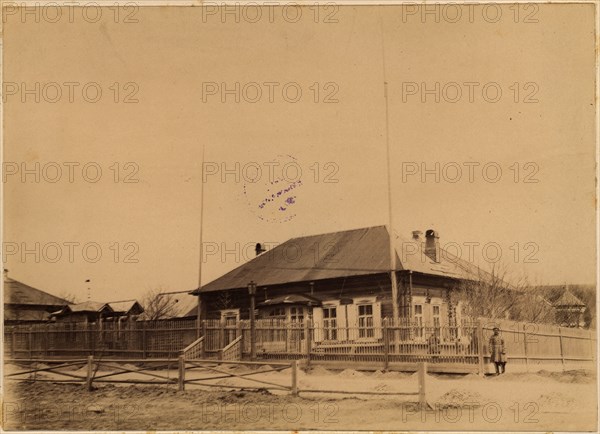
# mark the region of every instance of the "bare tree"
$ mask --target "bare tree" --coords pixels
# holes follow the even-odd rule
[[[532,285],[523,277],[511,279],[506,267],[496,266],[489,272],[479,270],[478,275],[471,280],[461,281],[455,293],[455,302],[461,301],[463,314],[473,319],[480,317],[495,319],[510,319],[538,323],[554,323],[554,310],[551,304],[545,297],[542,285]]]
[[[79,302],[79,300],[74,294],[69,292],[63,291],[63,292],[59,294],[59,297],[65,300],[70,304],[75,304]]]
[[[530,284],[526,278],[522,278],[512,285],[516,301],[511,310],[511,319],[533,323],[555,323],[555,310],[552,304],[547,297],[547,292],[542,284]]]
[[[176,305],[177,301],[173,294],[166,293],[162,288],[157,288],[148,291],[143,298],[142,304],[144,308],[144,317],[149,320],[155,320],[173,317],[177,312]]]

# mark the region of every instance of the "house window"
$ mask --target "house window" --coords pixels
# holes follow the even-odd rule
[[[434,330],[434,334],[438,337],[440,337],[441,332],[440,327],[440,306],[438,305],[433,305],[432,308],[432,315]]]
[[[293,322],[300,322],[300,323],[304,321],[304,311],[302,307],[291,307],[290,310],[290,321]]]
[[[323,316],[324,340],[337,340],[337,314],[336,307],[323,307]]]
[[[290,307],[289,309],[291,325],[293,329],[300,329],[294,335],[299,333],[299,339],[302,340],[304,339],[304,311],[303,307]]]
[[[275,341],[285,341],[285,328],[286,312],[284,307],[275,307],[268,310],[265,317],[269,320],[270,324],[266,332],[267,340],[272,342]]]
[[[286,319],[286,315],[285,308],[281,307],[277,307],[279,308],[273,308],[269,310],[267,315],[269,319],[279,319],[284,320]]]
[[[423,336],[423,305],[419,304],[414,305],[415,325],[415,336],[418,337],[422,338]]]
[[[374,337],[373,318],[373,304],[366,304],[364,305],[358,305],[358,318],[359,334],[359,338],[367,338]]]

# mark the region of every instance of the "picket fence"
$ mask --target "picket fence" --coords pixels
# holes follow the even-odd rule
[[[335,324],[314,324],[309,320],[298,322],[260,319],[256,321],[255,343],[256,359],[267,361],[300,360],[307,364],[318,364],[335,368],[416,370],[419,363],[428,362],[430,372],[490,372],[488,343],[493,327],[498,326],[505,341],[508,362],[512,370],[565,369],[596,366],[596,330],[573,329],[543,324],[533,324],[499,320],[484,320],[464,323],[457,327],[420,325],[406,322],[395,324],[385,318],[380,326],[366,323],[359,327],[345,327]],[[79,324],[57,323],[5,326],[5,353],[16,358],[53,357],[60,358],[92,355],[96,357],[147,358],[175,357],[201,337],[200,345],[193,348],[197,357],[230,360],[249,359],[252,342],[249,321],[228,322],[217,320],[202,320],[199,325],[195,320],[131,321]]]

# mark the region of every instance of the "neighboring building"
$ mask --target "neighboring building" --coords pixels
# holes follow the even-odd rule
[[[586,307],[584,303],[567,289],[563,293],[554,303],[556,322],[561,326],[568,327],[583,328],[585,324],[584,319],[584,314]]]
[[[200,297],[201,319],[220,319],[231,325],[241,319],[248,319],[250,298],[247,286],[251,280],[257,283],[256,299],[258,318],[301,323],[305,318],[312,317],[315,326],[323,330],[323,335],[315,340],[345,341],[350,339],[348,329],[357,330],[357,339],[379,339],[381,320],[393,317],[393,310],[390,279],[390,252],[388,231],[385,225],[291,239],[269,251],[265,252],[192,293]],[[415,340],[427,340],[425,326],[431,327],[438,333],[442,326],[455,327],[461,323],[461,308],[452,294],[458,283],[465,280],[476,280],[486,273],[474,265],[440,249],[439,236],[434,230],[427,230],[424,238],[421,231],[414,231],[412,239],[403,239],[397,236],[394,242],[397,268],[399,317],[417,326]]]
[[[552,305],[554,313],[554,323],[559,324],[563,323],[565,324],[569,323],[574,324],[573,327],[596,328],[596,284],[581,284],[567,283],[560,285],[545,285],[540,287],[547,299]],[[576,324],[584,324],[581,326]]]
[[[50,313],[57,310],[68,304],[68,301],[10,278],[4,275],[4,323],[8,325],[15,324],[43,322],[47,321],[50,317]]]
[[[70,304],[57,311],[53,312],[51,316],[59,322],[69,322],[73,323],[86,322],[92,323],[102,320],[121,318],[127,318],[139,315],[144,311],[142,306],[135,300],[128,300],[124,301],[112,302],[107,303],[92,301],[88,301],[74,304]]]
[[[162,292],[156,295],[156,297],[165,297],[165,301],[155,303],[165,312],[158,315],[158,319],[195,319],[197,316],[197,297],[191,294],[189,290],[183,291]],[[150,319],[154,313],[155,308],[146,306],[147,311],[143,318],[144,319]]]

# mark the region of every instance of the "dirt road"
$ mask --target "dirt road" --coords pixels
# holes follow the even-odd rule
[[[559,374],[515,374],[498,377],[481,378],[474,376],[454,377],[428,376],[428,396],[433,409],[420,411],[409,398],[393,397],[301,394],[298,398],[283,394],[274,395],[266,391],[237,391],[229,392],[188,388],[185,392],[176,392],[176,386],[139,386],[102,384],[92,392],[88,392],[80,385],[41,383],[5,382],[8,387],[4,398],[3,425],[7,430],[199,430],[291,430],[323,429],[328,430],[508,430],[547,431],[594,430],[596,425],[596,404],[595,375],[579,371]],[[382,390],[408,390],[413,380],[409,374],[389,373],[363,373],[354,371],[332,372],[318,370],[300,377],[300,385],[318,384],[322,387],[372,388]]]

